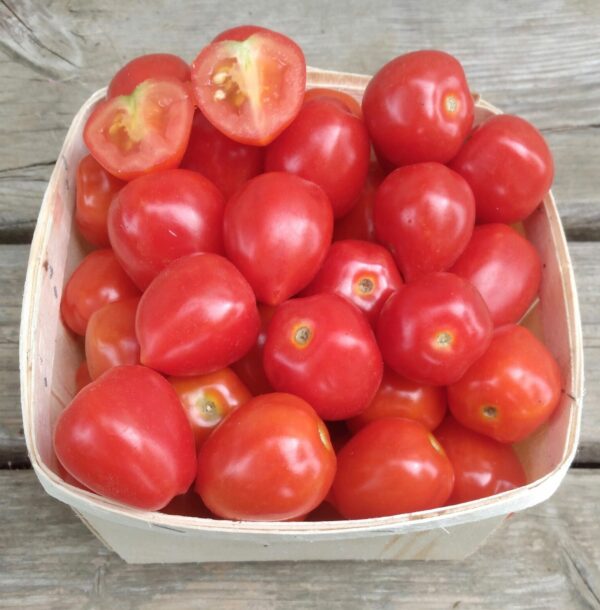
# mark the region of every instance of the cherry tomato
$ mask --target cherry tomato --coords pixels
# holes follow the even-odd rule
[[[329,198],[336,218],[341,217],[348,213],[362,191],[368,174],[370,151],[369,137],[363,122],[341,105],[327,98],[321,97],[304,103],[298,115],[291,124],[267,149],[265,161],[266,171],[284,171],[300,176],[321,186]]]
[[[344,107],[348,111],[356,117],[362,120],[362,109],[359,102],[349,94],[339,90],[326,88],[321,88],[317,87],[306,90],[304,97],[304,104],[315,99],[322,99],[333,100]]]
[[[531,243],[512,228],[503,224],[494,223],[476,227],[469,243],[450,271],[470,281],[482,295],[490,312],[493,323],[497,326],[519,321],[531,304],[539,290],[542,267],[540,257]]]
[[[85,335],[87,323],[91,315],[105,304],[125,299],[131,297],[139,296],[139,291],[121,267],[111,249],[94,250],[82,260],[65,285],[60,307],[63,320],[70,329],[80,335]]]
[[[389,298],[383,308],[378,321],[377,338],[385,362],[397,373],[416,382],[434,385],[445,385],[458,381],[467,370],[485,351],[490,343],[493,327],[489,312],[481,296],[469,282],[450,273],[439,272],[425,275],[403,286]]]
[[[212,41],[214,43],[228,40],[239,41],[244,41],[252,35],[256,33],[265,32],[269,32],[269,30],[261,26],[249,25],[241,25],[226,30],[217,35]]]
[[[264,365],[267,376],[273,387],[280,391],[293,393],[308,401],[324,420],[337,420],[349,418],[364,410],[372,399],[380,384],[383,372],[383,362],[372,331],[366,319],[358,308],[341,297],[333,294],[320,294],[315,296],[290,300],[278,307],[269,325],[264,352]]]
[[[213,184],[203,176],[190,170],[174,169],[154,173],[136,179],[126,185],[116,196],[109,212],[108,225],[110,240],[116,256],[127,273],[142,290],[172,261],[185,255],[200,251],[220,254],[224,253],[222,233],[224,206],[223,196]]]
[[[365,121],[374,146],[380,156],[395,166],[430,161],[445,163],[451,160],[457,153],[471,129],[474,116],[474,103],[461,65],[454,57],[443,52],[432,50],[424,50],[410,53],[397,57],[382,67],[369,83],[365,91],[362,104]]]
[[[108,210],[114,196],[126,184],[110,174],[90,155],[86,155],[80,162],[77,170],[76,187],[76,200],[75,219],[78,230],[89,243],[98,247],[109,247],[109,241],[107,225]]]
[[[228,519],[277,521],[293,519],[306,514],[318,506],[324,499],[331,485],[335,472],[336,459],[326,427],[307,402],[291,394],[271,393],[254,398],[231,413],[201,446],[198,456],[198,472],[195,489],[209,509],[215,514]]]
[[[386,249],[377,244],[355,240],[346,240],[332,244],[322,265],[314,279],[302,292],[303,296],[325,293],[337,294],[349,300],[363,311],[371,325],[375,326],[382,307],[391,294],[399,288],[403,283],[392,256]]]
[[[525,474],[513,448],[465,428],[449,416],[435,432],[436,438],[444,449],[453,467],[455,475],[455,484],[447,504],[457,504],[490,496],[522,486],[526,484]]]
[[[120,96],[100,102],[95,108],[85,126],[83,136],[85,143],[96,160],[109,172],[116,177],[127,181],[154,171],[177,167],[184,155],[190,134],[194,108],[188,86],[178,81],[145,80],[129,96]]]
[[[254,295],[251,288],[233,264],[223,257],[210,253],[197,253],[180,258],[173,262],[157,276],[144,293],[139,305],[136,320],[136,332],[141,348],[140,362],[169,375],[184,376],[205,374],[224,368],[244,355],[256,341],[260,323]]]
[[[476,129],[449,166],[462,175],[472,188],[476,201],[477,223],[497,222],[512,223],[527,218],[540,203],[552,184],[554,169],[552,155],[543,137],[535,127],[519,117],[508,115],[499,115],[488,119]]]
[[[331,241],[333,225],[333,215],[329,201],[322,189],[313,183],[293,175],[280,172],[273,172],[258,176],[249,181],[226,205],[224,221],[224,239],[227,256],[244,275],[254,290],[258,300],[269,305],[277,305],[304,288],[313,278],[324,260]]]
[[[79,366],[76,371],[75,380],[76,393],[80,391],[84,387],[89,384],[92,380],[87,366],[87,363],[84,359]]]
[[[438,163],[421,163],[396,169],[383,182],[377,191],[374,209],[375,230],[378,240],[388,246],[393,254],[405,280],[409,281],[429,272],[446,270],[455,262],[467,245],[472,234],[475,220],[475,201],[469,185],[459,174]]]
[[[372,518],[431,509],[441,506],[446,502],[452,490],[454,479],[452,465],[434,436],[423,425],[416,421],[397,417],[390,417],[373,422],[358,432],[339,453],[337,471],[332,489],[335,506],[346,519]]]
[[[54,434],[54,446],[57,457],[68,472],[89,489],[106,497],[141,509],[156,510],[164,507],[177,495],[185,492],[193,481],[196,469],[196,459],[193,436],[188,422],[175,391],[161,375],[150,369],[138,365],[113,368],[79,392],[73,400],[59,415]]]
[[[548,420],[557,406],[561,395],[561,376],[558,364],[547,348],[528,329],[514,325],[506,325],[495,330],[492,340],[487,350],[468,370],[462,378],[448,388],[448,400],[450,409],[454,417],[465,426],[501,442],[516,442],[527,437]]]
[[[221,132],[235,141],[251,145],[267,145],[277,137],[292,121],[299,112],[303,100],[306,78],[306,66],[304,56],[299,46],[284,35],[267,30],[253,32],[246,40],[239,41],[228,39],[212,43],[203,49],[192,64],[192,83],[198,107],[207,119]]]

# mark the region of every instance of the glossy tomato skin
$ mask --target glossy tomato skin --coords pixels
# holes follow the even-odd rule
[[[450,167],[463,176],[472,188],[476,201],[478,223],[500,222],[511,223],[527,218],[540,203],[552,184],[554,168],[552,155],[543,137],[536,128],[522,118],[509,115],[498,115],[488,119],[476,129],[452,161]]]
[[[446,504],[457,504],[490,496],[525,485],[526,481],[524,470],[511,446],[496,441],[462,426],[449,415],[435,431],[435,436],[444,449],[453,467],[455,475],[454,488]]]
[[[88,320],[93,313],[107,303],[114,302],[128,298],[139,296],[139,290],[123,270],[111,249],[100,249],[92,252],[84,258],[68,280],[65,286],[60,307],[63,320],[70,329],[80,335],[85,335]]]
[[[472,365],[461,379],[448,387],[448,402],[452,415],[463,425],[500,442],[511,443],[523,440],[549,419],[557,406],[561,395],[561,376],[558,364],[547,348],[528,329],[515,325],[506,325],[495,330],[491,343],[483,355]]]
[[[76,185],[76,200],[75,219],[77,227],[82,236],[91,244],[98,247],[109,247],[107,220],[109,207],[114,197],[125,184],[110,174],[90,155],[86,155],[80,162],[77,170]]]
[[[281,172],[270,172],[253,178],[227,203],[224,218],[224,239],[227,256],[244,275],[252,287],[258,300],[269,305],[278,305],[302,289],[313,279],[324,259],[331,241],[333,226],[333,216],[330,203],[322,189],[315,184],[299,177]]]
[[[347,299],[355,305],[364,313],[371,325],[375,327],[380,312],[385,302],[403,283],[392,256],[385,248],[377,244],[355,240],[345,240],[332,244],[322,265],[312,282],[303,290],[302,295],[307,296],[323,293],[336,294]]]
[[[228,40],[241,41],[245,40],[255,33],[269,31],[268,29],[260,26],[250,25],[240,25],[226,30],[217,35],[212,41],[214,43]]]
[[[254,295],[251,288],[233,264],[223,257],[210,253],[196,253],[176,260],[158,275],[144,293],[138,307],[136,322],[136,332],[141,348],[140,360],[144,364],[169,375],[178,376],[203,375],[224,368],[244,355],[256,341],[260,322]]]
[[[392,252],[405,280],[409,281],[430,272],[446,270],[455,262],[467,245],[472,234],[475,222],[475,199],[467,182],[457,173],[438,163],[421,163],[396,169],[384,180],[377,191],[374,208],[374,220],[377,239],[388,246]]]
[[[334,505],[346,519],[372,518],[430,509],[444,505],[451,493],[454,481],[452,466],[440,445],[429,431],[420,423],[409,419],[390,417],[373,422],[356,434],[338,454],[337,472],[332,488]]]
[[[499,223],[476,226],[469,243],[450,271],[468,280],[475,286],[486,302],[495,326],[499,326],[519,321],[529,308],[538,292],[541,280],[542,265],[538,252],[530,242],[515,230],[507,225]]]
[[[394,166],[431,161],[446,163],[456,155],[472,126],[474,114],[474,103],[461,65],[454,57],[443,52],[432,50],[423,50],[399,56],[383,66],[368,84],[364,94],[362,105],[366,125],[378,155]]]
[[[330,201],[336,218],[340,218],[350,211],[364,187],[369,168],[370,146],[368,134],[363,122],[342,105],[322,96],[304,103],[298,115],[287,129],[273,142],[267,148],[265,163],[266,171],[284,171],[298,175],[319,185],[326,193]]]
[[[440,272],[426,275],[403,286],[388,299],[381,312],[377,328],[377,338],[384,360],[389,367],[399,374],[416,382],[433,385],[445,385],[458,381],[467,370],[485,351],[491,340],[493,326],[487,306],[477,291],[470,283],[454,274]]]
[[[308,401],[324,420],[341,420],[356,415],[368,405],[380,384],[383,372],[383,365],[380,353],[368,322],[358,308],[341,297],[333,294],[319,294],[314,296],[289,300],[278,307],[269,325],[264,352],[264,366],[267,377],[275,389],[295,394]]]
[[[174,169],[153,173],[136,179],[127,184],[117,195],[109,211],[108,226],[111,244],[116,255],[126,272],[142,290],[172,261],[183,256],[197,252],[211,252],[219,254],[224,253],[222,232],[224,201],[222,194],[207,178],[193,171],[181,169]]]
[[[195,489],[209,509],[218,516],[238,520],[288,520],[303,516],[318,506],[326,496],[335,475],[336,459],[326,427],[308,403],[291,394],[273,393],[254,398],[231,413],[203,444],[198,454],[198,471]]]
[[[307,89],[304,96],[304,104],[315,99],[326,99],[330,101],[332,100],[341,105],[348,111],[356,117],[362,120],[362,109],[360,104],[355,98],[348,94],[335,89],[317,87],[313,88]]]
[[[75,378],[75,385],[76,393],[78,392],[92,381],[86,361],[84,359],[78,367],[76,371]]]
[[[140,509],[157,510],[167,505],[174,496],[185,492],[193,481],[196,468],[196,458],[193,435],[176,393],[162,376],[148,368],[137,365],[113,368],[79,392],[73,400],[59,416],[54,433],[54,446],[57,457],[70,474],[91,490],[109,498]]]

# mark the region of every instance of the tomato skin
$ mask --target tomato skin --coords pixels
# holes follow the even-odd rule
[[[558,404],[561,394],[561,376],[558,364],[547,348],[528,329],[515,325],[506,325],[495,330],[492,340],[487,350],[468,370],[460,380],[448,387],[448,403],[453,416],[465,427],[505,443],[514,443],[526,438],[550,418]]]
[[[326,496],[335,475],[336,458],[330,443],[327,428],[307,402],[291,394],[273,393],[256,397],[231,413],[203,444],[198,455],[198,471],[195,489],[209,509],[215,514],[228,519],[257,521],[262,520],[283,521],[303,516],[318,506]]]
[[[317,98],[304,103],[297,117],[277,139],[268,146],[265,161],[266,171],[285,171],[299,176],[318,184],[326,193],[330,201],[336,218],[340,218],[349,212],[362,190],[368,174],[370,151],[369,137],[363,122],[342,106],[327,98]]]
[[[348,94],[338,90],[334,89],[316,87],[314,88],[307,89],[304,96],[304,104],[315,99],[325,99],[330,101],[332,100],[338,104],[340,104],[349,112],[359,119],[363,118],[361,105],[355,98]]]
[[[526,484],[525,473],[512,447],[461,426],[453,417],[448,416],[435,432],[435,436],[444,449],[453,467],[455,475],[454,488],[446,504],[457,504],[490,496],[522,486]]]
[[[224,218],[224,239],[227,256],[243,274],[252,287],[258,300],[269,305],[278,305],[302,289],[313,279],[324,259],[331,241],[333,226],[333,216],[330,203],[322,189],[313,183],[293,175],[280,172],[270,172],[253,178],[227,203]]]
[[[182,169],[175,169],[152,173],[129,182],[116,196],[109,212],[108,227],[112,247],[122,266],[140,289],[144,290],[159,273],[172,261],[183,256],[197,252],[224,253],[222,233],[224,206],[223,196],[210,181],[198,173]]]
[[[501,222],[510,223],[522,220],[531,214],[549,190],[553,180],[554,168],[552,155],[543,137],[535,127],[523,119],[509,115],[497,115],[489,118],[475,130],[450,164],[451,168],[463,176],[472,188],[476,201],[477,223]]]
[[[214,43],[228,40],[241,41],[245,40],[255,33],[266,32],[271,31],[266,28],[260,26],[250,25],[240,25],[226,30],[217,35],[212,41]]]
[[[84,359],[78,367],[76,371],[75,378],[75,383],[76,393],[80,391],[84,387],[89,384],[92,380],[88,368],[87,363]]]
[[[409,281],[429,272],[446,270],[456,261],[467,245],[472,234],[475,221],[475,199],[467,182],[457,173],[438,163],[421,163],[396,169],[382,183],[377,191],[374,208],[374,220],[377,239],[388,246],[392,252],[405,280]]]
[[[226,258],[210,253],[197,253],[180,258],[173,262],[154,279],[141,298],[136,317],[136,332],[141,348],[140,362],[169,375],[178,376],[202,375],[224,368],[244,355],[256,341],[260,323],[254,295],[251,288],[238,270]]]
[[[474,116],[474,103],[461,65],[454,57],[443,52],[432,50],[424,50],[401,55],[383,66],[368,84],[364,94],[362,105],[366,125],[378,155],[395,166],[431,161],[446,163],[455,156],[471,129]]]
[[[369,323],[357,307],[335,294],[319,294],[311,297],[291,299],[278,307],[269,325],[264,351],[264,366],[267,377],[275,389],[295,394],[308,401],[323,420],[342,420],[356,415],[366,407],[372,399],[381,381],[383,370],[383,362]]]
[[[371,518],[431,509],[441,506],[446,502],[452,490],[454,479],[452,465],[432,434],[419,422],[397,417],[391,417],[374,421],[355,435],[338,454],[337,472],[332,488],[335,508],[347,519]]]
[[[186,491],[194,479],[196,460],[193,436],[189,425],[176,394],[168,382],[159,373],[138,365],[113,368],[80,391],[70,404],[60,413],[54,432],[54,447],[58,458],[67,471],[89,489],[111,499],[145,510],[157,510],[166,506],[173,497]]]
[[[415,382],[433,385],[446,385],[458,381],[471,365],[483,354],[490,342],[493,328],[491,318],[484,301],[475,288],[464,279],[446,272],[439,272],[425,275],[403,286],[388,299],[381,312],[377,328],[377,338],[384,360],[389,367],[399,374]]]

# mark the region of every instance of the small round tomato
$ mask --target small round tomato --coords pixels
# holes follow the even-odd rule
[[[509,226],[498,223],[494,223],[476,227],[469,243],[450,271],[470,281],[479,291],[487,305],[495,326],[516,322],[524,315],[536,296],[540,286],[542,266],[538,252],[530,242]]]
[[[561,395],[561,376],[558,364],[546,346],[542,343],[527,329],[516,325],[506,325],[495,330],[492,340],[487,350],[468,370],[462,378],[448,388],[448,404],[453,415],[462,425],[501,442],[512,443],[526,438],[548,420],[557,406]]]
[[[447,504],[457,504],[490,496],[522,486],[526,484],[525,473],[512,447],[501,443],[463,427],[449,415],[435,431],[436,438],[444,449],[453,467],[455,475],[455,484]]]
[[[481,296],[469,282],[450,273],[439,272],[425,275],[403,286],[388,299],[380,314],[377,330],[378,341],[385,363],[399,374],[416,382],[434,385],[445,385],[458,381],[471,365],[483,354],[490,343],[493,327],[489,312]]]
[[[139,364],[139,345],[135,332],[135,319],[139,298],[136,297],[106,304],[92,314],[87,325],[85,339],[85,349],[89,372],[92,379],[96,379],[107,370],[116,366]]]
[[[183,256],[197,252],[211,252],[220,254],[224,251],[222,233],[224,202],[223,196],[213,184],[203,176],[190,170],[174,169],[153,173],[136,179],[127,184],[116,196],[109,212],[108,225],[110,240],[116,256],[127,273],[142,290],[172,261]]]
[[[70,329],[80,335],[85,335],[88,321],[91,315],[105,304],[125,299],[131,297],[139,296],[139,291],[120,265],[111,249],[103,249],[92,252],[84,258],[72,274],[65,286],[60,307],[63,320]]]
[[[210,253],[197,253],[180,258],[173,262],[158,275],[146,290],[139,303],[136,320],[136,332],[141,348],[140,360],[144,364],[169,375],[184,376],[205,374],[224,368],[244,355],[256,341],[260,323],[254,295],[250,286],[233,264],[223,257]]]
[[[243,41],[250,37],[253,34],[261,32],[269,32],[268,29],[260,26],[250,25],[241,25],[226,30],[217,35],[212,41],[212,43],[230,40],[237,41]]]
[[[280,172],[261,174],[249,181],[226,205],[224,221],[224,238],[227,255],[246,278],[254,290],[258,300],[269,305],[277,305],[298,292],[312,280],[324,260],[331,241],[333,226],[333,216],[330,203],[322,189],[313,183],[293,175]]]
[[[185,152],[190,134],[194,108],[188,86],[178,81],[145,80],[129,96],[120,96],[100,102],[94,109],[85,126],[83,136],[86,145],[96,160],[110,173],[116,177],[127,181],[154,171],[174,168],[178,166]]]
[[[332,100],[341,105],[348,111],[356,117],[362,120],[362,110],[359,102],[354,97],[349,94],[339,90],[320,87],[307,89],[304,96],[304,104],[315,99],[323,99]]]
[[[171,377],[169,381],[177,393],[188,417],[194,434],[197,448],[205,441],[217,425],[233,410],[249,401],[252,397],[248,389],[234,372],[230,368],[225,368],[206,375],[187,377]]]
[[[372,518],[431,509],[441,506],[446,502],[452,490],[454,479],[452,465],[434,436],[420,423],[409,419],[390,417],[373,422],[358,432],[338,454],[337,472],[332,488],[334,505],[346,519]]]
[[[267,377],[275,389],[295,394],[307,400],[324,420],[339,420],[355,416],[366,407],[372,399],[381,381],[383,370],[381,355],[369,324],[358,308],[341,297],[333,294],[320,294],[315,296],[289,300],[278,307],[269,325],[264,352],[264,366]]]
[[[385,248],[377,244],[355,240],[346,240],[332,244],[320,269],[310,284],[303,290],[302,295],[307,296],[323,293],[337,294],[347,299],[361,309],[372,326],[375,326],[382,307],[391,294],[399,288],[403,283],[392,256]]]
[[[450,167],[463,176],[472,188],[476,201],[477,223],[499,222],[512,223],[524,219],[538,206],[550,188],[554,173],[553,158],[546,142],[537,129],[525,120],[512,115],[498,115],[490,118],[477,128],[452,161]]]
[[[87,366],[87,363],[84,359],[79,366],[76,371],[75,378],[75,383],[76,393],[80,391],[84,387],[89,384],[92,380]]]
[[[207,119],[220,131],[233,140],[250,145],[267,145],[277,137],[292,121],[299,112],[303,100],[306,78],[306,66],[304,56],[299,46],[284,35],[268,30],[260,30],[241,41],[228,39],[212,43],[204,48],[192,64],[192,83],[198,107]]]
[[[431,161],[446,163],[455,156],[471,129],[474,116],[474,103],[467,84],[463,69],[459,62],[449,54],[434,50],[422,50],[402,55],[387,63],[370,81],[365,91],[362,104],[365,121],[374,146],[379,155],[394,166]]]
[[[382,183],[376,193],[374,216],[377,239],[388,246],[392,252],[405,280],[410,281],[426,273],[446,270],[455,262],[467,245],[472,234],[475,221],[475,200],[468,184],[459,174],[438,163],[421,163],[396,169]]]
[[[195,489],[209,509],[217,515],[228,519],[256,521],[260,520],[279,521],[298,518],[316,508],[324,499],[331,485],[335,472],[336,459],[326,427],[307,402],[291,394],[273,393],[254,398],[231,413],[201,446],[198,456],[198,471]]]
[[[90,155],[86,155],[78,165],[76,181],[76,198],[75,221],[78,229],[82,236],[91,244],[98,247],[109,247],[109,241],[107,225],[108,210],[113,198],[125,184],[110,174]]]

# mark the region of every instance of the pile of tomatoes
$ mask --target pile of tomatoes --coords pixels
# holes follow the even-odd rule
[[[191,66],[173,55],[144,55],[119,70],[87,121],[83,137],[90,152],[77,167],[76,223],[82,237],[94,247],[68,279],[60,305],[64,324],[85,339],[85,360],[76,373],[78,392],[58,418],[53,442],[66,481],[139,509],[240,520],[357,519],[424,510],[477,499],[525,485],[526,477],[512,444],[527,438],[550,418],[561,396],[561,375],[555,359],[535,335],[519,323],[537,297],[543,265],[518,224],[535,210],[552,183],[553,161],[544,139],[532,125],[516,116],[493,116],[474,130],[474,105],[461,64],[449,54],[431,50],[400,55],[381,68],[368,84],[361,105],[345,93],[324,89],[306,90],[306,67],[302,50],[284,35],[252,25],[225,31],[202,50]]]

